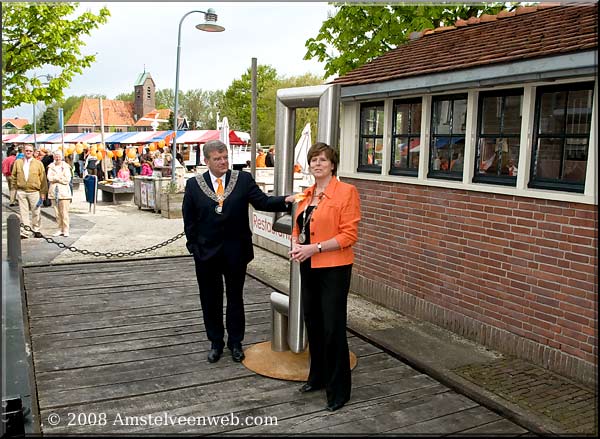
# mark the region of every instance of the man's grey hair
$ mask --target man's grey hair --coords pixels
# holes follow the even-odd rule
[[[203,147],[203,152],[205,159],[209,159],[209,157],[210,153],[215,151],[220,153],[224,151],[227,151],[227,146],[222,141],[218,140],[212,140],[207,142],[206,142]]]

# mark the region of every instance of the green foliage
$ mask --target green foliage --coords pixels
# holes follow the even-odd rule
[[[56,133],[60,131],[58,123],[58,105],[54,103],[54,105],[47,107],[37,123],[37,133]]]
[[[306,41],[307,50],[304,59],[316,59],[321,62],[325,62],[325,77],[344,74],[406,42],[411,32],[452,24],[459,18],[466,19],[483,14],[496,14],[504,7],[505,3],[475,3],[470,5],[410,4],[393,4],[361,5],[337,4],[335,13],[324,21],[317,36]],[[514,8],[514,4],[508,3],[507,6]]]
[[[240,77],[242,78],[234,80],[225,93],[221,117],[228,117],[230,127],[236,127],[235,129],[242,131],[251,132],[251,126],[252,90],[251,67]],[[265,90],[276,81],[277,73],[273,67],[264,65],[258,65],[257,70],[257,118],[259,127],[266,121],[265,111],[269,106],[264,94]]]
[[[118,94],[115,98],[115,100],[119,100],[127,102],[135,102],[134,91],[132,91],[128,93],[127,92]]]
[[[2,6],[2,103],[4,108],[12,108],[24,103],[42,101],[47,104],[62,98],[64,89],[68,87],[75,75],[80,74],[95,61],[95,55],[83,55],[80,47],[85,45],[82,38],[100,25],[106,23],[110,14],[107,8],[102,8],[97,16],[88,11],[78,16],[73,15],[79,3],[42,3],[4,2]],[[34,77],[37,69],[59,69],[59,73],[53,76],[48,83]]]
[[[162,89],[156,90],[155,95],[155,101],[157,109],[174,109],[174,89],[170,88],[168,89]],[[179,103],[181,107],[181,102],[183,98],[184,94],[180,89],[179,92]]]
[[[259,65],[257,69],[257,119],[258,125],[257,142],[265,145],[274,144],[275,138],[276,106],[276,94],[278,89],[323,84],[322,80],[316,76],[308,74],[290,78],[278,77],[276,70],[270,66]],[[240,79],[234,80],[225,93],[221,113],[221,117],[227,116],[232,129],[249,132],[251,131],[251,106],[252,102],[251,91],[251,68]],[[317,109],[312,109],[305,112],[297,112],[296,132],[298,138],[306,122],[310,120],[314,127],[317,121]]]

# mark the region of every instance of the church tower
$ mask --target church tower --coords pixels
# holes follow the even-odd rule
[[[146,114],[152,111],[156,108],[155,97],[155,84],[149,72],[145,71],[139,75],[134,85],[134,117],[136,121],[143,117]]]

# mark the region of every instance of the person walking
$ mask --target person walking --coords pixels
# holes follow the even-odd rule
[[[16,196],[18,200],[21,220],[23,224],[32,228],[34,237],[39,238],[43,237],[40,231],[41,223],[41,204],[46,198],[48,190],[46,175],[43,164],[40,161],[33,158],[33,146],[27,144],[24,149],[24,158],[16,160],[12,167],[11,180],[11,184],[16,187],[17,192]],[[23,230],[20,237],[24,239],[29,235]]]
[[[15,148],[11,148],[8,152],[8,156],[2,161],[2,172],[8,182],[10,198],[9,199],[9,206],[16,206],[16,189],[11,182],[12,167],[16,159],[17,154],[17,150]]]
[[[71,168],[63,159],[61,150],[56,150],[53,155],[54,161],[48,167],[47,177],[49,184],[49,192],[48,196],[53,202],[57,224],[59,230],[52,235],[69,237],[69,207],[71,202],[72,196],[70,185],[72,174]]]
[[[242,346],[245,330],[245,321],[243,293],[247,265],[254,257],[249,224],[248,208],[250,204],[257,210],[274,212],[290,210],[294,196],[268,196],[260,190],[250,173],[243,171],[229,170],[227,146],[218,139],[204,143],[203,152],[208,171],[187,180],[182,207],[185,234],[187,239],[186,246],[194,259],[204,323],[211,346],[208,356],[208,362],[213,363],[219,360],[223,352],[225,331],[223,323],[223,278],[227,299],[226,321],[227,345],[231,352],[233,361],[240,362],[245,358]]]
[[[274,159],[275,151],[274,147],[270,147],[266,155],[265,160],[265,166],[268,167],[274,167]]]
[[[339,410],[351,397],[351,374],[348,345],[346,336],[347,302],[354,256],[352,246],[357,241],[360,216],[360,202],[357,189],[352,185],[338,181],[336,174],[339,161],[337,151],[324,143],[318,142],[310,148],[307,155],[310,171],[316,183],[305,190],[297,209],[293,224],[291,260],[300,263],[301,295],[310,353],[310,369],[307,382],[299,389],[301,394],[325,388],[327,399],[326,409],[330,411]]]

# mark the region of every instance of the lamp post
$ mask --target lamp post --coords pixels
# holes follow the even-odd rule
[[[33,112],[34,140],[34,151],[37,150],[37,129],[36,112],[37,98],[33,104]],[[46,78],[47,82],[51,80],[51,76],[49,75],[38,75],[33,77],[33,79],[42,78]]]
[[[175,104],[174,105],[174,132],[172,148],[171,168],[172,176],[171,181],[175,182],[176,156],[177,151],[176,148],[177,133],[178,123],[178,105],[179,77],[180,61],[181,35],[182,23],[187,16],[193,13],[202,13],[205,17],[205,22],[200,24],[196,25],[197,29],[208,32],[221,32],[225,30],[222,26],[216,24],[217,16],[214,9],[210,8],[206,11],[194,10],[186,13],[181,19],[179,23],[176,64]]]

